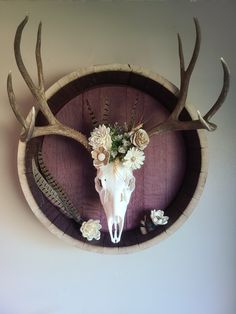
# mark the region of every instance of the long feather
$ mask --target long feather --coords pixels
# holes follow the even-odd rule
[[[134,103],[133,103],[131,111],[131,116],[129,124],[129,129],[132,129],[136,123],[136,118],[137,114],[136,113],[136,109],[138,102],[138,97],[137,95]]]
[[[102,122],[102,124],[108,124],[108,122],[110,111],[110,103],[106,97],[103,111]]]
[[[64,191],[63,189],[57,182],[50,173],[43,161],[42,153],[40,152],[38,152],[38,161],[41,173],[45,178],[47,181],[53,188],[57,193],[65,207],[68,212],[72,214],[74,220],[79,221],[81,220],[81,217],[79,212],[70,200],[68,196]]]
[[[78,210],[74,206],[66,194],[61,187],[52,176],[44,164],[41,152],[38,152],[38,160],[40,171],[37,167],[34,158],[32,161],[32,168],[35,181],[37,185],[42,192],[54,205],[58,207],[61,212],[68,217],[73,219],[78,222],[82,221]]]
[[[93,126],[94,127],[96,127],[98,124],[98,122],[96,118],[93,110],[88,100],[86,100],[86,103],[89,114],[90,115]]]

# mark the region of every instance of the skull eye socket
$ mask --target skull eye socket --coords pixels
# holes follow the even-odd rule
[[[98,183],[100,188],[103,188],[104,186],[103,181],[106,182],[106,178],[100,179],[98,177]]]
[[[98,179],[99,187],[102,188],[103,187],[101,179]]]

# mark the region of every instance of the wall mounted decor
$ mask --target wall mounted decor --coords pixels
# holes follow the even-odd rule
[[[204,131],[214,131],[217,127],[210,120],[225,100],[229,87],[229,71],[225,61],[221,59],[224,74],[223,85],[220,95],[209,111],[203,116],[191,106],[186,104],[189,83],[200,49],[200,29],[197,19],[194,19],[196,38],[194,49],[189,65],[185,66],[181,39],[178,35],[180,67],[180,89],[158,75],[137,66],[116,64],[95,66],[81,69],[65,76],[45,92],[41,55],[41,23],[39,26],[36,47],[36,59],[38,75],[38,86],[33,82],[23,62],[20,47],[22,32],[28,20],[27,16],[17,28],[14,45],[15,57],[20,72],[36,101],[26,119],[22,116],[16,102],[13,90],[11,73],[9,74],[7,86],[10,104],[22,128],[18,152],[18,172],[24,194],[32,210],[42,223],[52,232],[67,241],[82,248],[100,252],[123,253],[151,246],[175,231],[190,215],[202,192],[207,174],[207,144]]]

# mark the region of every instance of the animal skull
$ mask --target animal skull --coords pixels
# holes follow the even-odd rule
[[[119,243],[123,229],[125,216],[126,212],[130,199],[131,195],[135,188],[135,177],[133,176],[133,172],[130,168],[126,167],[121,163],[112,162],[104,165],[97,169],[97,175],[95,179],[95,186],[96,190],[99,194],[101,203],[102,203],[107,219],[108,227],[112,243]]]

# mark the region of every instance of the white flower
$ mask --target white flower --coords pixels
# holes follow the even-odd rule
[[[116,141],[119,141],[123,139],[123,135],[121,134],[117,135],[114,137],[115,142]]]
[[[112,150],[111,153],[112,158],[115,158],[117,156],[118,152],[116,150]]]
[[[154,224],[155,225],[164,225],[168,223],[169,218],[168,216],[164,216],[164,211],[162,210],[155,210],[155,209],[151,211],[150,217],[152,221]]]
[[[134,147],[130,148],[124,158],[124,164],[125,166],[130,168],[133,170],[139,169],[142,166],[145,159],[145,155],[144,155],[143,151],[141,151]]]
[[[102,227],[99,220],[96,220],[90,219],[87,221],[82,223],[82,225],[80,229],[81,232],[83,237],[86,238],[87,238],[88,241],[90,241],[94,239],[97,240],[99,240],[101,235],[100,230]]]
[[[102,147],[108,151],[111,149],[112,143],[111,137],[110,134],[110,128],[105,126],[106,125],[99,125],[98,127],[94,129],[91,133],[91,137],[89,139],[89,145],[91,145],[94,150],[96,150],[100,147]]]

